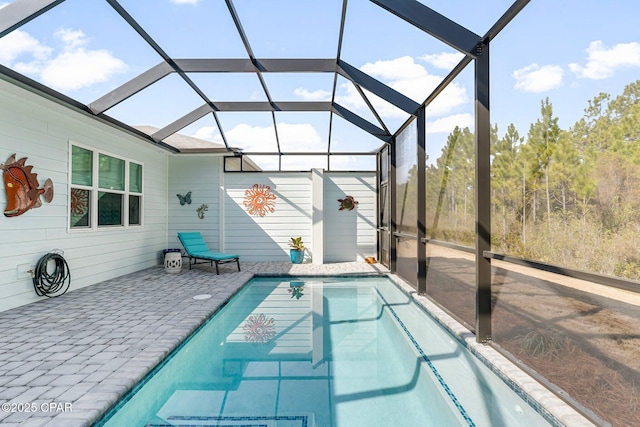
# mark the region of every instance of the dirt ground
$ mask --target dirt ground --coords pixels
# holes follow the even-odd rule
[[[640,426],[640,294],[621,290],[530,268],[492,260],[493,277],[492,286],[492,333],[494,342],[550,382],[550,387],[579,405],[603,424],[622,427]],[[427,293],[457,317],[473,327],[475,320],[474,266],[473,255],[451,249],[428,245]]]

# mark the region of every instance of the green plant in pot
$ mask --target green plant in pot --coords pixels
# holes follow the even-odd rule
[[[295,264],[299,264],[303,262],[305,246],[303,240],[302,242],[302,237],[291,237],[289,242],[290,250],[290,258],[291,262]]]

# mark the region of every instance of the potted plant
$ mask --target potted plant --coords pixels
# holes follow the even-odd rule
[[[291,262],[295,264],[299,264],[303,262],[304,257],[304,253],[305,247],[301,237],[291,237],[289,242],[290,250],[290,258]]]

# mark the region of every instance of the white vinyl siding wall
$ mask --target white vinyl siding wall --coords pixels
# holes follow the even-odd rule
[[[305,258],[308,263],[313,254],[311,250],[313,241],[312,224],[312,190],[311,173],[301,172],[285,173],[227,173],[224,177],[226,193],[224,223],[226,252],[241,254],[241,260],[254,261],[289,261],[288,241],[292,237],[301,236],[307,248]],[[375,256],[377,251],[376,234],[376,202],[375,173],[335,172],[323,172],[324,220],[324,262],[363,261],[366,256]],[[275,211],[262,217],[250,215],[243,204],[245,192],[255,184],[268,185],[276,196]],[[353,211],[339,211],[339,200],[348,195],[353,196],[359,203]]]
[[[220,174],[222,157],[199,155],[174,155],[169,158],[168,211],[169,222],[168,229],[168,243],[171,248],[182,248],[177,237],[177,232],[200,232],[212,251],[221,251],[219,235],[220,207]],[[177,194],[185,195],[191,190],[191,204],[181,205]],[[203,204],[208,205],[208,210],[204,214],[203,220],[198,217],[197,209]]]
[[[241,261],[289,261],[289,251],[288,242],[291,237],[301,236],[307,248],[305,259],[311,256],[311,173],[283,172],[281,173],[226,173],[224,185],[226,190],[224,227],[225,233],[225,252],[239,254]],[[262,217],[250,215],[243,204],[246,190],[255,184],[268,185],[276,196],[275,211]]]
[[[71,290],[156,265],[161,261],[161,250],[166,246],[167,214],[167,157],[166,152],[114,128],[0,80],[0,163],[4,163],[11,154],[16,153],[16,158],[28,157],[27,164],[32,166],[41,187],[47,178],[51,178],[54,185],[54,196],[51,203],[42,202],[42,206],[28,211],[21,216],[10,218],[0,215],[0,234],[4,243],[0,248],[0,311],[35,301],[41,298],[35,294],[31,278],[18,274],[18,266],[27,264],[33,267],[43,255],[55,249],[62,250],[71,272]],[[143,164],[144,198],[144,226],[127,228],[120,227],[93,231],[68,231],[68,207],[69,141],[120,155]],[[6,208],[6,194],[3,188],[0,192],[0,208]]]
[[[366,256],[376,256],[377,249],[376,224],[376,177],[374,173],[324,172],[324,262],[363,261]],[[350,195],[359,203],[353,210],[339,210],[340,204],[338,200]]]

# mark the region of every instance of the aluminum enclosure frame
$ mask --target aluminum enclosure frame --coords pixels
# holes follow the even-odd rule
[[[348,0],[343,0],[336,58],[284,59],[257,58],[232,0],[224,0],[247,55],[247,59],[173,58],[157,43],[117,0],[103,0],[116,11],[137,34],[162,58],[161,62],[87,105],[81,103],[1,65],[0,73],[5,78],[57,102],[100,120],[172,152],[181,151],[166,143],[165,139],[209,114],[213,116],[227,151],[233,154],[217,112],[267,112],[271,114],[277,148],[277,152],[260,152],[255,154],[294,155],[327,155],[327,165],[331,156],[346,154],[332,151],[331,136],[334,114],[381,141],[379,149],[373,152],[356,152],[347,154],[374,156],[387,145],[392,164],[389,173],[389,197],[393,207],[396,199],[395,141],[400,130],[391,133],[365,93],[365,89],[411,116],[401,128],[417,119],[418,134],[416,144],[418,164],[418,236],[416,273],[419,293],[426,293],[428,268],[426,252],[426,202],[425,191],[426,107],[474,60],[475,73],[476,217],[476,340],[485,342],[491,340],[491,298],[490,231],[490,170],[489,43],[530,1],[516,0],[484,36],[480,36],[449,19],[416,0],[369,0],[374,4],[464,54],[463,58],[422,103],[417,103],[343,60],[341,54]],[[202,100],[203,104],[150,136],[106,115],[109,109],[175,72]],[[275,113],[280,111],[329,112],[329,139],[326,152],[284,152],[281,147]],[[307,72],[332,73],[334,77],[331,101],[319,102],[280,102],[272,97],[263,74],[278,72],[302,73]],[[263,102],[212,101],[190,77],[189,73],[227,73],[255,73],[267,100]],[[0,10],[0,38],[64,2],[64,0],[16,0]],[[335,98],[338,76],[349,79],[379,124],[374,124],[338,104]],[[395,272],[396,258],[395,240],[392,236],[390,244],[390,268]],[[396,228],[394,209],[390,209],[390,232],[393,237]]]

